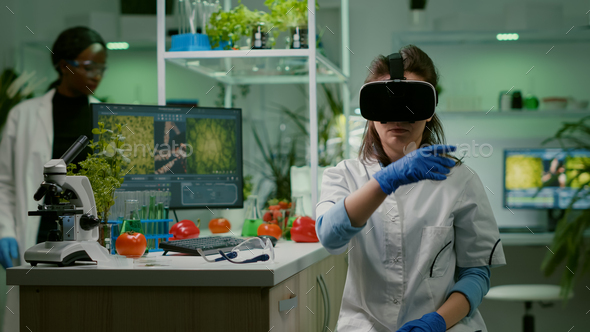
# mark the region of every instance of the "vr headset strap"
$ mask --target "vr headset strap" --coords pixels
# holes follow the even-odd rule
[[[390,79],[393,80],[397,79],[401,80],[405,80],[404,73],[403,59],[400,53],[393,53],[388,56],[390,72]]]

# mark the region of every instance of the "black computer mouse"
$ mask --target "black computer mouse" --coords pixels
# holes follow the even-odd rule
[[[257,237],[264,239],[266,239],[264,238],[270,239],[271,243],[272,243],[273,247],[275,247],[278,240],[274,237],[269,235],[261,235]]]

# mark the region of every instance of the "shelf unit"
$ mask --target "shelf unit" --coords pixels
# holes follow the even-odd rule
[[[232,87],[237,84],[292,84],[305,83],[309,84],[309,115],[311,178],[311,207],[315,206],[318,201],[318,128],[317,105],[317,83],[339,83],[343,100],[343,111],[347,120],[346,124],[344,142],[348,142],[348,120],[350,113],[350,93],[347,83],[350,73],[349,32],[349,0],[340,0],[341,28],[341,46],[342,68],[340,69],[326,58],[316,52],[316,42],[315,0],[307,0],[308,16],[308,49],[229,50],[186,52],[166,52],[165,0],[157,0],[157,56],[158,78],[158,104],[165,105],[166,101],[166,61],[170,62],[211,78],[215,79],[225,85],[225,95],[224,104],[227,109],[231,106]],[[283,65],[283,73],[269,75],[270,71],[259,73],[251,68],[259,68],[257,64],[260,59],[272,59],[275,58],[300,65],[300,69],[308,67],[298,75],[286,74],[287,69]],[[231,8],[231,0],[224,0],[224,10],[228,12]],[[349,144],[345,144],[345,155],[349,155]],[[315,218],[315,209],[311,216]],[[319,74],[316,64],[320,67]],[[273,71],[273,66],[267,66]]]
[[[394,42],[398,44],[403,45],[410,43],[418,45],[445,45],[468,44],[490,44],[505,45],[527,43],[585,43],[590,42],[590,29],[586,26],[573,27],[568,33],[569,26],[561,29],[527,30],[506,30],[500,29],[496,31],[406,31],[400,32],[394,35]],[[520,39],[513,41],[498,41],[495,36],[499,33],[517,33]]]
[[[586,116],[590,116],[590,110],[586,109],[587,110],[533,110],[511,111],[492,111],[488,112],[483,110],[481,111],[437,111],[437,115],[443,119],[466,118],[485,118],[483,117],[493,118],[510,117],[508,118],[527,117],[533,117],[537,118],[542,117],[557,117],[580,118]]]

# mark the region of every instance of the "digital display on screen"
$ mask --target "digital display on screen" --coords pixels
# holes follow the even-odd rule
[[[590,208],[590,197],[585,197],[588,193],[588,188],[583,187],[590,179],[590,174],[584,171],[590,164],[590,150],[537,149],[507,149],[504,153],[504,203],[507,208],[521,208],[564,209],[568,207],[577,192],[578,198],[573,207],[577,209],[585,209]]]
[[[122,125],[123,133],[125,137],[124,154],[130,161],[122,167],[124,182],[119,190],[127,191],[150,190],[171,191],[170,208],[216,208],[243,207],[242,176],[242,140],[241,109],[236,109],[110,104],[92,104],[94,127],[98,127],[98,122],[104,123],[106,129],[113,129],[118,124]]]

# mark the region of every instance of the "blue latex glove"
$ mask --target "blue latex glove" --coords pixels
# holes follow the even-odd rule
[[[0,263],[5,269],[12,267],[12,258],[18,258],[18,244],[16,239],[12,237],[8,237],[0,239]]]
[[[410,321],[403,325],[397,332],[446,332],[446,323],[443,317],[436,312],[431,312],[433,313],[426,314],[421,318],[416,320]]]
[[[390,164],[374,175],[382,190],[388,195],[395,191],[400,186],[420,181],[425,179],[442,180],[446,179],[446,174],[450,172],[449,168],[455,165],[455,161],[447,157],[440,156],[441,154],[455,151],[457,147],[446,145],[432,145],[415,150],[395,162]]]

